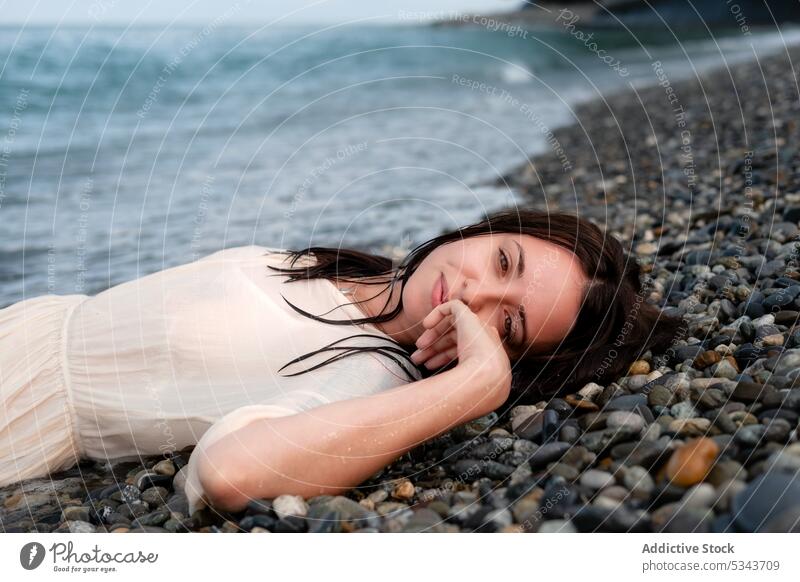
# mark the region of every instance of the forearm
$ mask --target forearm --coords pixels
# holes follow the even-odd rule
[[[458,366],[441,374],[370,396],[335,402],[296,415],[258,420],[248,424],[210,446],[199,469],[200,479],[212,503],[220,509],[235,511],[244,507],[249,498],[269,498],[288,493],[308,497],[325,494],[339,494],[359,484],[412,448],[458,425],[488,413],[499,405],[491,395],[497,392],[487,385],[488,380],[468,366]]]

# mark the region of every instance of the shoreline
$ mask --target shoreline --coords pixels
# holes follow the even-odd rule
[[[775,160],[774,149],[785,145],[797,136],[797,124],[789,114],[791,101],[783,97],[787,92],[796,91],[785,54],[770,54],[759,63],[754,60],[736,64],[728,69],[715,68],[703,72],[700,77],[673,81],[661,74],[664,85],[656,84],[607,94],[575,105],[573,123],[552,129],[553,136],[564,149],[576,171],[564,173],[562,161],[552,152],[537,154],[486,185],[515,188],[526,203],[542,208],[546,206],[585,212],[617,233],[626,241],[645,236],[641,228],[632,230],[629,212],[612,215],[607,223],[602,209],[606,203],[667,200],[680,206],[707,202],[711,195],[719,195],[719,185],[707,178],[713,174],[718,183],[732,161],[742,162],[748,150],[764,160]],[[768,117],[770,106],[777,106],[773,112],[780,122],[773,140],[764,124],[773,123]],[[797,69],[800,61],[799,43],[786,48]],[[735,94],[742,105],[741,113],[728,102]],[[725,134],[726,144],[716,144],[714,132]],[[761,68],[768,80],[767,88],[761,87]],[[768,197],[762,190],[755,197],[763,204]],[[723,194],[730,195],[734,185],[728,181]],[[793,180],[787,187],[795,191],[799,182]],[[733,156],[728,148],[734,148],[739,157]]]

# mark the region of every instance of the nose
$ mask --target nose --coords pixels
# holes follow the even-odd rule
[[[462,295],[462,301],[475,313],[479,315],[483,311],[489,317],[499,309],[503,303],[508,303],[510,306],[513,302],[512,291],[505,282],[484,280],[479,282],[472,280],[465,280]]]

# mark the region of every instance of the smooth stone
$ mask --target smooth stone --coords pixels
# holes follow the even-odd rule
[[[627,427],[622,426],[617,428],[607,428],[600,431],[593,431],[584,433],[579,442],[588,449],[593,452],[598,454],[610,446],[637,437],[640,431],[634,431]]]
[[[636,432],[641,431],[645,427],[645,422],[641,415],[634,412],[622,411],[612,411],[609,415],[606,421],[607,428],[619,428],[623,427]]]
[[[716,487],[720,487],[724,483],[734,480],[746,479],[747,472],[740,463],[732,459],[720,458],[714,465],[711,471],[707,477],[706,481]]]
[[[786,340],[781,332],[776,334],[771,334],[761,338],[761,342],[763,346],[773,347],[774,346],[782,346]]]
[[[140,516],[133,520],[132,525],[133,527],[144,526],[160,526],[169,519],[171,516],[169,511],[165,509],[160,509],[141,516]]]
[[[701,437],[689,441],[674,451],[666,465],[666,475],[671,482],[682,487],[688,487],[702,481],[710,471],[720,450],[718,445],[712,440],[706,437]]]
[[[688,401],[684,401],[673,405],[670,409],[670,414],[676,419],[687,419],[699,417],[700,415],[692,403]]]
[[[591,469],[584,472],[580,477],[580,484],[594,491],[609,487],[615,484],[614,476],[604,471],[593,469]]]
[[[708,483],[698,483],[687,490],[681,501],[687,506],[700,509],[706,509],[711,507],[717,498],[717,494],[714,486]]]
[[[670,390],[664,386],[660,385],[656,385],[648,392],[648,404],[651,406],[669,406],[672,404],[674,396]]]
[[[790,472],[800,472],[800,455],[791,453],[788,448],[776,452],[770,455],[767,462],[767,466],[772,470],[776,470]]]
[[[568,425],[563,425],[559,433],[559,441],[571,443],[576,443],[579,439],[582,434],[579,427],[572,426]]]
[[[546,470],[552,475],[557,475],[569,481],[575,481],[580,477],[580,473],[578,469],[572,466],[562,462],[549,463]]]
[[[644,386],[648,384],[650,380],[646,374],[637,374],[633,375],[629,375],[626,379],[624,384],[626,389],[632,392],[637,392],[643,389]]]
[[[310,523],[312,519],[320,519],[322,515],[329,511],[338,511],[343,521],[351,522],[358,527],[377,527],[381,524],[376,513],[367,509],[354,500],[341,496],[324,496],[323,498],[317,497],[317,502],[313,503],[309,499],[309,508],[307,519]]]
[[[611,450],[611,457],[618,460],[627,466],[639,465],[648,468],[657,464],[660,460],[664,458],[671,449],[669,439],[666,441],[660,439],[657,441],[641,441],[621,444],[614,446]]]
[[[578,391],[578,395],[587,400],[593,401],[597,397],[603,392],[603,387],[595,383],[588,383],[582,388]]]
[[[538,444],[542,444],[556,435],[558,430],[559,418],[557,410],[547,409],[529,416],[525,421],[519,424],[514,431],[517,436]]]
[[[557,441],[545,444],[535,450],[528,460],[531,468],[535,470],[561,458],[572,446],[572,443],[560,442]]]
[[[688,359],[693,361],[706,350],[700,345],[689,345],[685,346],[680,346],[674,350],[675,358],[678,362],[682,362]]]
[[[577,489],[562,478],[555,476],[548,480],[544,490],[540,503],[540,513],[548,518],[562,518],[573,512],[576,504],[581,500]]]
[[[680,436],[702,436],[707,434],[711,426],[711,421],[705,418],[686,418],[682,419],[677,419],[671,422],[668,427],[668,430],[675,433]]]
[[[62,519],[65,521],[76,521],[89,522],[89,509],[83,506],[70,506],[64,508],[62,512]]]
[[[728,359],[724,359],[711,367],[713,377],[718,378],[734,379],[739,372],[739,371],[736,365]]]
[[[165,503],[169,496],[169,493],[167,489],[163,487],[150,487],[142,493],[141,499],[152,507],[156,507]]]
[[[308,506],[303,497],[295,495],[284,494],[273,499],[272,506],[275,513],[278,517],[282,519],[288,516],[292,516],[305,517],[308,512]]]
[[[174,476],[176,472],[175,466],[171,460],[166,459],[153,466],[152,470],[159,475]]]
[[[404,500],[408,500],[413,498],[415,494],[415,487],[411,481],[407,479],[403,479],[395,486],[392,492],[392,496],[397,499]]]
[[[174,516],[175,513],[179,513],[184,516],[188,516],[189,512],[188,499],[184,493],[174,493],[167,501],[166,508],[170,510]]]
[[[645,499],[649,498],[655,486],[653,479],[649,472],[643,467],[636,465],[626,468],[623,477],[623,484],[631,493],[634,496],[641,499]]]
[[[742,426],[734,435],[736,442],[747,447],[755,447],[759,445],[764,438],[766,431],[766,426],[759,424],[752,424],[750,425]]]
[[[696,405],[706,410],[718,408],[724,405],[728,399],[727,395],[721,390],[713,388],[708,388],[692,394],[693,399]]]
[[[747,532],[757,532],[762,530],[767,523],[793,506],[800,505],[800,476],[796,473],[772,470],[757,477],[750,482],[744,490],[733,499],[731,510],[740,529]]]
[[[749,382],[738,382],[732,394],[732,398],[745,402],[756,402],[761,400],[767,389],[765,386],[757,383]]]
[[[718,363],[722,360],[722,355],[718,352],[713,350],[709,350],[702,353],[695,358],[694,363],[694,368],[701,370]]]
[[[647,395],[643,394],[633,394],[631,395],[619,396],[608,402],[604,408],[607,411],[632,411],[643,406],[647,406]]]

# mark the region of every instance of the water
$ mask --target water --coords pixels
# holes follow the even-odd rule
[[[646,35],[646,45],[626,35],[603,33],[594,37],[630,73],[623,77],[573,36],[551,32],[512,36],[480,29],[392,25],[353,26],[211,27],[0,28],[0,306],[45,293],[95,293],[115,284],[194,259],[224,247],[248,244],[297,248],[310,245],[351,246],[381,253],[387,245],[408,249],[441,232],[482,218],[485,213],[519,202],[514,191],[484,186],[548,146],[545,133],[571,121],[571,106],[604,93],[657,82],[649,62],[660,58],[672,81],[721,64],[765,55],[799,38],[796,30],[758,33],[745,41],[734,31],[717,39],[685,37],[679,45],[669,33]]]

